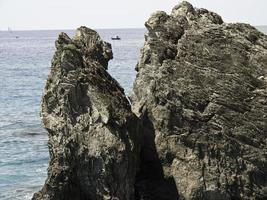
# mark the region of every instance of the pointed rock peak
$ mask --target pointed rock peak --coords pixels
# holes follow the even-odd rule
[[[156,12],[155,12],[151,15],[149,19],[145,24],[146,28],[151,29],[149,28],[154,28],[156,26],[160,23],[166,21],[169,17],[166,12],[162,11],[158,11]]]
[[[81,26],[81,27],[77,29],[76,34],[73,39],[73,40],[79,48],[81,48],[84,53],[84,55],[85,59],[94,60],[98,62],[99,62],[106,70],[108,65],[108,61],[112,59],[113,57],[112,49],[111,48],[111,44],[103,41],[97,32],[91,29],[84,26]]]
[[[108,42],[103,41],[97,32],[91,29],[84,26],[82,26],[76,30],[76,33],[72,40],[66,33],[60,33],[56,42],[56,47],[58,51],[57,52],[54,57],[54,60],[62,60],[61,55],[63,55],[70,63],[73,59],[73,54],[75,54],[75,58],[82,57],[84,61],[89,63],[96,62],[100,64],[99,66],[104,67],[102,68],[107,69],[108,65],[108,61],[112,59],[113,55],[111,47],[111,44],[107,43]],[[77,67],[77,63],[74,65]]]
[[[69,37],[66,33],[62,32],[61,32],[58,37],[58,40],[57,38],[55,45],[56,43],[56,48],[58,49],[64,47],[62,46],[67,45],[73,42],[71,40]]]
[[[78,42],[83,43],[83,45],[87,47],[92,45],[93,43],[97,41],[101,41],[101,39],[98,33],[95,31],[87,27],[83,26],[79,27],[76,31],[76,33],[73,39],[74,41]]]
[[[99,37],[98,33],[96,31],[85,26],[80,26],[82,27],[77,28],[76,32],[76,36],[83,35],[88,34],[86,35],[94,34],[98,36]]]
[[[188,2],[187,1],[183,1],[183,2],[175,6],[172,10],[172,15],[174,16],[183,15],[187,15],[189,13],[194,13],[195,11],[194,7]]]
[[[176,19],[186,18],[190,25],[191,24],[207,25],[212,24],[222,24],[223,22],[222,17],[217,14],[206,9],[200,8],[194,8],[189,2],[185,1],[183,1],[183,2],[177,5],[173,8],[170,16]]]

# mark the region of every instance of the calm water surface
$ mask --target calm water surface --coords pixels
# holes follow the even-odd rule
[[[45,82],[49,71],[51,59],[55,50],[54,46],[54,42],[57,36],[60,31],[15,31],[11,33],[5,32],[0,32],[0,200],[21,200],[30,199],[35,191],[39,190],[45,181],[49,158],[47,146],[47,136],[45,130],[42,128],[39,116],[39,110],[41,97]],[[134,68],[138,59],[140,49],[143,44],[145,29],[114,29],[112,30],[99,30],[101,37],[112,44],[114,58],[109,64],[109,71],[119,82],[127,93],[130,89],[135,76]],[[119,35],[122,39],[121,41],[111,41],[110,38],[115,35]],[[72,36],[75,31],[63,31]]]

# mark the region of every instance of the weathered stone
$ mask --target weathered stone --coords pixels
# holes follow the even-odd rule
[[[176,200],[180,199],[195,200],[252,200],[260,200],[267,199],[267,66],[267,36],[246,24],[225,24],[220,16],[205,9],[196,9],[186,1],[174,7],[170,15],[162,11],[154,13],[145,24],[148,32],[137,68],[137,75],[131,97],[133,113],[121,86],[106,72],[108,62],[112,57],[111,45],[101,40],[96,32],[85,27],[78,28],[75,38],[71,39],[64,33],[60,34],[56,44],[57,50],[53,59],[50,73],[43,96],[41,116],[49,135],[49,149],[51,158],[48,170],[48,177],[42,190],[34,195],[33,200],[112,200]]]
[[[50,161],[48,171],[48,177],[42,190],[34,195],[33,200],[132,200],[134,197],[134,185],[138,155],[138,118],[132,113],[130,105],[120,85],[106,72],[108,62],[112,57],[111,45],[101,40],[98,34],[94,31],[85,27],[80,27],[72,40],[64,33],[60,34],[56,43],[56,51],[52,63],[51,71],[47,81],[42,101],[41,116],[44,125],[48,132],[49,138],[48,144],[50,155]]]
[[[145,24],[148,30],[144,47],[142,48],[139,62],[136,68],[137,74],[131,99],[133,103],[133,109],[143,122],[143,127],[141,131],[143,138],[141,150],[141,164],[137,179],[136,188],[140,199],[166,200],[191,199],[197,200],[258,199],[267,199],[267,36],[261,33],[251,26],[246,24],[225,24],[219,15],[204,9],[197,9],[187,2],[183,2],[172,10],[172,14],[168,15],[164,12],[155,12]]]

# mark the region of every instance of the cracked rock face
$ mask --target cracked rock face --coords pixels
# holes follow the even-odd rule
[[[33,200],[194,200],[267,200],[267,45],[267,36],[246,24],[226,24],[219,15],[204,9],[196,9],[186,1],[174,7],[170,15],[162,11],[154,13],[145,24],[148,30],[137,68],[137,75],[131,97],[132,107],[129,103],[122,88],[107,72],[108,61],[112,58],[111,45],[103,41],[96,32],[85,27],[80,27],[72,39],[62,32],[56,42],[56,50],[42,100],[41,115],[44,125],[48,132],[49,138],[48,144],[51,157],[48,170],[48,177],[42,190],[34,195]]]
[[[41,112],[41,117],[44,125],[48,132],[49,138],[48,142],[50,157],[50,161],[48,171],[48,177],[42,190],[34,195],[33,200],[40,200],[130,200],[134,198],[134,184],[138,155],[138,118],[131,112],[131,108],[122,88],[106,71],[108,62],[112,57],[111,45],[101,40],[98,34],[94,31],[85,27],[80,27],[72,40],[66,34],[61,33],[56,42],[56,51],[52,63],[51,71],[47,81],[42,101]]]
[[[225,24],[219,15],[204,9],[197,9],[187,2],[184,2],[174,8],[169,16],[164,12],[155,12],[145,24],[148,30],[144,46],[141,52],[140,60],[136,68],[138,72],[131,97],[134,111],[142,119],[143,127],[141,131],[143,139],[141,150],[141,164],[137,179],[136,188],[140,199],[167,200],[188,199],[200,200],[255,199],[267,199],[267,76],[267,36],[246,24]]]

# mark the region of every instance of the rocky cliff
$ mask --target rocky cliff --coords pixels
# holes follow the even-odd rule
[[[220,16],[205,9],[197,9],[186,1],[174,7],[170,15],[161,11],[153,14],[145,24],[148,31],[139,61],[136,67],[137,75],[129,103],[121,87],[107,72],[108,61],[112,58],[111,45],[101,40],[96,32],[85,27],[80,27],[72,40],[62,32],[56,42],[56,51],[43,96],[41,115],[44,125],[48,132],[50,157],[47,180],[42,190],[34,195],[34,200],[153,200],[239,200],[260,200],[267,199],[267,37],[248,24],[225,24]]]
[[[122,88],[106,71],[109,59],[112,59],[112,52],[110,44],[102,41],[98,34],[94,31],[85,27],[80,27],[72,40],[66,34],[61,33],[56,42],[56,51],[52,63],[51,71],[47,81],[42,101],[41,116],[44,125],[48,132],[49,138],[48,142],[50,157],[51,157],[48,170],[48,177],[42,190],[34,195],[33,199],[38,200],[73,200],[84,199],[93,200],[114,199],[128,200],[133,199],[134,191],[134,182],[135,178],[138,154],[138,118],[131,112],[131,108]]]
[[[138,175],[137,183],[142,192],[154,200],[166,199],[171,200],[179,199],[212,200],[243,199],[267,199],[267,75],[267,36],[259,32],[253,27],[247,24],[226,24],[219,15],[204,9],[197,9],[187,2],[174,7],[170,15],[163,12],[155,12],[145,24],[148,30],[144,46],[141,52],[140,60],[136,68],[138,73],[135,81],[132,97],[133,109],[143,121],[144,127],[142,134],[144,138],[141,151],[141,170]],[[154,156],[156,151],[158,156]]]

